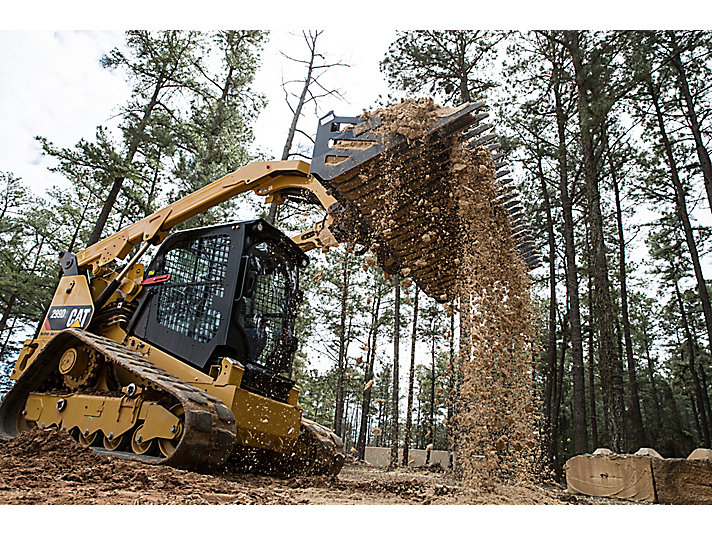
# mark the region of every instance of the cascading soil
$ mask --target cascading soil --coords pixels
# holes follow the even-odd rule
[[[534,313],[530,300],[527,269],[515,250],[510,231],[509,217],[506,211],[493,205],[492,200],[498,193],[494,180],[494,171],[490,154],[484,148],[473,152],[456,148],[454,152],[454,166],[461,170],[454,172],[463,186],[458,202],[458,210],[463,228],[461,248],[462,256],[456,288],[460,314],[460,346],[458,364],[460,379],[458,405],[454,422],[457,439],[455,446],[463,479],[475,484],[491,484],[503,480],[519,482],[530,481],[534,475],[537,456],[537,423],[533,374]]]
[[[468,486],[486,487],[503,482],[530,482],[535,478],[538,442],[535,387],[532,376],[535,333],[533,308],[530,300],[527,267],[515,249],[509,213],[494,200],[503,193],[495,178],[495,168],[490,151],[482,147],[471,149],[455,136],[445,160],[440,157],[436,186],[421,194],[404,187],[405,176],[414,169],[431,169],[433,156],[428,149],[428,130],[438,118],[452,113],[452,109],[439,107],[430,99],[414,99],[369,113],[363,118],[378,117],[382,124],[373,131],[384,136],[402,135],[412,148],[407,168],[393,157],[379,164],[389,170],[378,175],[382,218],[374,224],[378,234],[385,235],[395,232],[393,212],[410,205],[414,216],[425,222],[417,246],[421,256],[429,254],[431,248],[445,245],[449,250],[437,254],[439,276],[455,276],[450,294],[429,295],[453,303],[460,317],[459,354],[456,368],[458,385],[453,419],[449,423],[453,432],[457,472]],[[418,279],[417,263],[404,262],[400,265],[403,274],[413,272],[414,280],[423,287],[425,283]],[[412,257],[406,249],[400,252],[404,258]]]

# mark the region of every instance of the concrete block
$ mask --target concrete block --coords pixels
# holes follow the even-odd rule
[[[712,449],[697,448],[686,458],[689,460],[708,460],[712,461]]]

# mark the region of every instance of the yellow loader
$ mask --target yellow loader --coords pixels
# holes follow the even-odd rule
[[[299,270],[308,264],[307,251],[318,248],[325,251],[347,240],[376,252],[380,265],[389,273],[408,273],[426,293],[441,300],[452,297],[453,277],[446,267],[457,252],[443,242],[424,248],[421,237],[433,225],[418,213],[418,199],[425,198],[438,205],[438,191],[451,186],[448,166],[442,162],[448,146],[457,141],[493,147],[480,103],[463,105],[440,116],[424,138],[414,145],[398,135],[376,136],[374,120],[328,115],[320,121],[311,165],[303,161],[253,162],[77,253],[65,252],[59,257],[63,273],[37,338],[25,341],[11,376],[16,382],[0,405],[0,434],[9,438],[30,427],[65,429],[82,444],[98,452],[183,468],[212,469],[230,463],[304,474],[338,474],[344,462],[341,439],[330,430],[304,418],[298,405],[299,387],[289,376],[297,342],[293,330],[300,300]],[[287,199],[322,206],[325,215],[309,231],[290,238],[260,218],[170,233],[172,228],[211,207],[250,190],[279,205]],[[379,232],[379,174],[398,171],[403,177],[404,192],[412,201],[409,206],[390,206],[393,232]],[[533,244],[522,227],[521,208],[512,199],[510,187],[502,176],[503,204],[511,213],[522,257],[528,262],[536,261]],[[408,164],[408,160],[429,152],[432,169]],[[148,266],[138,262],[151,245],[160,245]],[[501,154],[494,153],[499,167]]]

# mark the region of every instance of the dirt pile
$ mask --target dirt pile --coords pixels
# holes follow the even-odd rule
[[[226,480],[216,483],[215,476],[184,471],[165,466],[153,466],[97,454],[79,445],[65,432],[57,430],[46,431],[35,428],[11,440],[0,440],[0,503],[5,504],[209,504],[292,504],[297,502],[285,490],[275,491],[269,486],[252,488]]]
[[[382,123],[372,131],[383,138],[397,134],[402,135],[409,141],[420,140],[427,129],[437,124],[437,118],[450,115],[454,109],[438,106],[431,98],[405,99],[401,103],[389,107],[367,112],[362,115],[363,119],[367,121],[372,118],[377,118]]]
[[[380,504],[524,504],[603,503],[611,501],[570,495],[558,487],[540,487],[533,485],[506,486],[497,484],[488,490],[464,487],[449,474],[438,474],[406,469],[391,472],[355,465],[347,465],[338,477],[311,477],[277,478],[226,471],[221,473],[202,474],[97,454],[76,444],[67,434],[60,431],[35,429],[11,441],[0,440],[0,503],[5,504]]]

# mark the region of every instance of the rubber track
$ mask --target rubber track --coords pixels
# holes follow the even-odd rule
[[[341,439],[331,430],[313,421],[302,418],[301,427],[304,434],[308,434],[310,438],[300,435],[300,439],[307,439],[307,445],[310,449],[313,456],[313,460],[309,462],[310,466],[305,472],[310,475],[328,475],[335,476],[340,472],[345,462],[345,456],[342,451],[343,443]]]
[[[59,359],[67,348],[81,344],[88,346],[102,354],[106,363],[121,367],[139,378],[148,382],[156,389],[172,397],[174,403],[180,403],[184,409],[183,433],[174,453],[168,457],[158,457],[134,454],[129,452],[96,450],[110,455],[134,459],[147,463],[168,465],[183,468],[214,468],[223,465],[232,451],[236,438],[236,426],[233,413],[221,401],[167,373],[150,362],[141,354],[130,350],[124,346],[109,339],[80,330],[71,329],[60,332],[48,343],[8,393],[0,407],[0,435],[11,437],[17,436],[16,423],[18,414],[24,407],[29,394],[41,387],[57,369]]]

